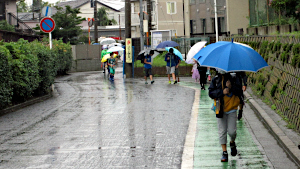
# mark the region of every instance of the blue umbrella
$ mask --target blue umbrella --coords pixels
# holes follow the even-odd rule
[[[173,41],[164,41],[159,44],[158,45],[156,48],[156,49],[161,48],[170,47],[174,47],[179,46],[179,44]]]
[[[196,54],[192,57],[197,60],[201,66],[213,67],[216,68],[221,69],[227,72],[241,71],[245,71],[256,72],[261,69],[268,66],[268,65],[261,55],[259,54],[253,49],[237,43],[221,41],[209,45],[202,49]]]
[[[178,56],[182,61],[183,59],[183,57],[180,51],[175,48],[171,47],[165,47],[166,50],[169,51],[169,49],[173,48],[173,53]]]

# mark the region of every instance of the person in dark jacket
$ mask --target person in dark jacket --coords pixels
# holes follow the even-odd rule
[[[214,99],[216,108],[216,116],[218,121],[219,141],[221,145],[223,151],[221,159],[221,162],[228,162],[227,143],[227,132],[230,137],[230,141],[231,155],[236,157],[237,153],[236,144],[235,145],[236,132],[237,110],[240,104],[240,97],[242,93],[241,87],[237,81],[236,77],[232,77],[230,73],[226,73],[219,70],[219,73],[213,78],[208,90],[209,90],[209,97]]]
[[[199,72],[200,76],[200,82],[201,90],[205,90],[205,85],[207,81],[206,73],[207,71],[207,67],[203,67],[199,65],[199,64],[198,62],[198,67],[197,68]]]

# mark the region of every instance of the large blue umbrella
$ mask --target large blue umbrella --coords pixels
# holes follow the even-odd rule
[[[208,45],[202,49],[196,54],[192,57],[197,60],[201,66],[213,67],[216,68],[221,69],[227,72],[242,71],[256,72],[261,69],[268,66],[268,65],[261,55],[253,49],[237,43],[221,41]]]
[[[183,57],[180,51],[175,48],[171,47],[166,47],[164,48],[168,51],[172,48],[173,49],[173,53],[181,59],[179,60],[183,60]]]
[[[173,41],[164,41],[159,44],[158,45],[156,48],[156,49],[161,48],[170,47],[174,47],[179,46],[179,44]]]

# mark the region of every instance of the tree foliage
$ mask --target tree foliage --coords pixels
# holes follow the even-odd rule
[[[275,9],[278,13],[282,15],[286,15],[286,16],[295,18],[299,23],[300,21],[300,1],[298,0],[272,0],[271,5],[271,7]]]
[[[15,4],[17,4],[17,8],[18,12],[28,12],[30,8],[26,3],[24,0],[20,0],[22,1],[19,1]]]
[[[112,19],[109,19],[108,16],[108,12],[107,14],[108,8],[104,7],[100,7],[102,8],[99,8],[97,13],[97,17],[99,21],[98,26],[116,25],[117,24],[116,20]]]

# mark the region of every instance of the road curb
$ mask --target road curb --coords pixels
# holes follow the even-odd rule
[[[52,93],[36,98],[26,101],[26,102],[15,105],[2,110],[0,110],[0,116],[16,111],[28,106],[44,101],[52,97]]]
[[[273,120],[261,107],[247,92],[244,92],[244,94],[249,102],[248,102],[253,111],[262,119],[265,125],[269,130],[270,132],[278,142],[279,144],[283,149],[296,164],[299,168],[300,166],[300,152],[298,148],[286,135],[278,126]]]

